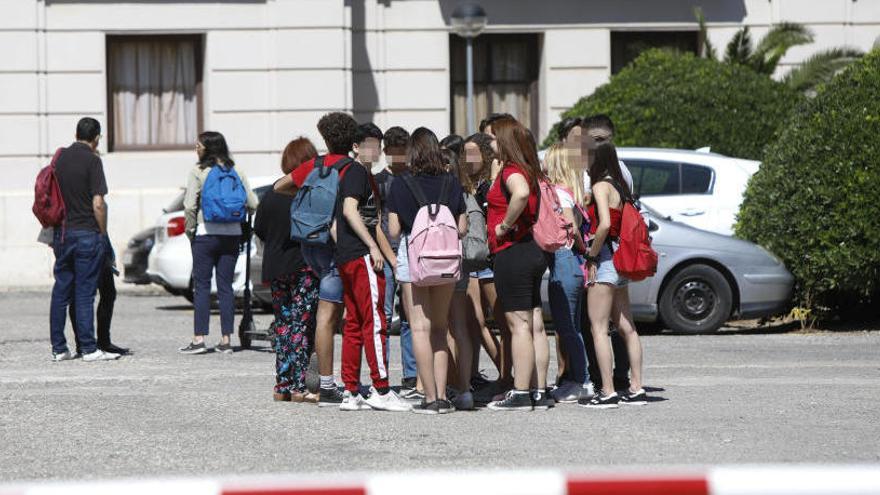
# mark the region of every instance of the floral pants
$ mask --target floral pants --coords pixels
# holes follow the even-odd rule
[[[309,340],[314,334],[316,321],[315,317],[319,292],[319,279],[310,269],[304,268],[300,272],[277,278],[271,282],[272,299],[275,319],[272,325],[275,334],[274,347],[276,354],[276,379],[275,392],[306,392],[305,375],[309,363],[310,349]]]

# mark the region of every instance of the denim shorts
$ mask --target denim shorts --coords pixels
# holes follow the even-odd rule
[[[492,268],[489,267],[479,271],[473,272],[469,274],[471,278],[476,278],[480,280],[490,280],[494,279],[494,273]]]
[[[400,242],[397,253],[396,280],[399,283],[411,283],[411,279],[409,271],[408,254],[408,244],[405,235],[401,235]]]
[[[301,251],[306,264],[316,272],[320,278],[319,300],[340,304],[343,304],[343,284],[336,265],[332,248],[321,246],[314,246],[302,245]]]
[[[619,275],[615,267],[612,259],[613,255],[612,252],[607,245],[603,245],[602,249],[599,254],[599,263],[597,270],[596,282],[611,285],[619,288],[628,286],[629,280]],[[615,251],[619,246],[616,242],[612,242]]]

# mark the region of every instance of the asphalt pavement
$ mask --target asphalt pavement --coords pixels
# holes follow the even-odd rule
[[[265,473],[374,471],[378,470],[559,467],[577,468],[782,462],[850,463],[880,461],[880,332],[799,332],[727,331],[711,336],[645,335],[645,377],[653,401],[646,406],[596,412],[573,405],[560,405],[548,412],[500,413],[484,410],[435,416],[367,411],[349,413],[300,404],[272,402],[274,355],[266,347],[224,355],[182,356],[175,351],[191,337],[192,309],[183,299],[146,292],[122,293],[112,328],[115,342],[134,348],[135,354],[112,363],[50,362],[48,322],[49,291],[43,292],[0,292],[0,481],[168,476],[218,476]],[[392,383],[399,383],[400,367],[397,337],[392,338]],[[209,343],[216,342],[218,318],[215,314]],[[266,326],[272,318],[258,314],[258,324]],[[492,368],[484,355],[482,368]]]

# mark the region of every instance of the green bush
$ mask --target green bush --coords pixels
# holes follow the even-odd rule
[[[875,50],[837,76],[796,112],[776,141],[767,148],[763,163],[749,183],[736,227],[737,234],[763,245],[782,258],[797,280],[797,299],[802,306],[826,317],[835,314],[844,318],[860,314],[856,309],[869,309],[871,304],[880,302],[880,160],[880,50]]]
[[[759,159],[763,149],[803,97],[792,89],[746,67],[664,50],[649,50],[640,55],[635,61],[590,95],[581,99],[564,116],[584,116],[599,113],[609,114],[617,129],[615,140],[617,145],[694,149],[710,145],[713,151],[732,156]],[[550,145],[557,137],[556,125],[543,145]]]

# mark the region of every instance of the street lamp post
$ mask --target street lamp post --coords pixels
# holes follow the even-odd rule
[[[483,8],[475,3],[464,3],[456,7],[451,16],[452,31],[466,40],[466,81],[467,86],[466,93],[467,132],[469,136],[474,133],[474,126],[475,122],[474,107],[473,56],[473,39],[480,34],[487,24],[487,17]]]

